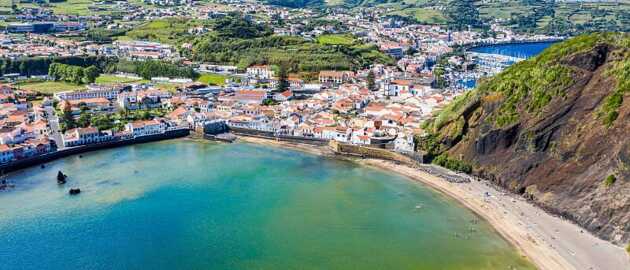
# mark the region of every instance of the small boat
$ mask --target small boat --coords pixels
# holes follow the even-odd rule
[[[81,190],[78,188],[71,188],[69,191],[69,195],[77,195],[81,193]]]

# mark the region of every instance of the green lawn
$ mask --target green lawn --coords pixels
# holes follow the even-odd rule
[[[17,86],[21,89],[33,91],[45,94],[53,94],[58,92],[67,91],[83,90],[86,87],[83,85],[77,85],[65,82],[57,81],[45,81],[41,82],[32,82],[18,83]]]
[[[328,34],[324,35],[321,35],[317,37],[318,44],[319,43],[323,45],[352,45],[354,44],[356,40],[351,35],[343,34]]]
[[[53,10],[55,14],[68,14],[84,16],[84,15],[88,15],[92,12],[87,8],[95,2],[89,0],[72,0],[68,1],[51,4],[53,5]]]
[[[227,76],[219,74],[209,73],[205,74],[202,74],[197,80],[197,81],[210,85],[224,85],[227,78]]]
[[[135,83],[143,83],[148,81],[141,79],[135,79],[123,77],[119,77],[114,75],[108,74],[101,74],[97,79],[96,77],[95,83],[108,85],[109,84],[114,84]]]

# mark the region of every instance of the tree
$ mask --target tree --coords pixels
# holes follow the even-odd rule
[[[19,66],[20,74],[28,76],[28,74],[29,76],[27,67],[25,63],[25,62],[21,62]]]
[[[91,122],[91,114],[84,111],[84,112],[81,113],[77,121],[77,125],[84,128],[90,126]]]
[[[367,84],[368,90],[372,91],[376,91],[377,90],[375,80],[375,75],[373,71],[371,70],[370,70],[367,76]]]
[[[276,87],[276,91],[278,92],[282,92],[286,91],[289,87],[288,77],[287,73],[287,69],[285,65],[283,64],[284,65],[280,65],[278,75],[278,82]]]
[[[71,106],[67,100],[63,102],[63,112],[61,120],[62,120],[61,124],[62,128],[63,131],[76,127],[76,124],[73,117],[72,113]]]
[[[83,77],[82,79],[83,83],[93,83],[95,80],[100,74],[100,73],[97,67],[92,65],[84,69],[83,73]]]

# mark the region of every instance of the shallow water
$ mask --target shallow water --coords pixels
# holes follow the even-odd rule
[[[450,199],[401,176],[344,162],[292,151],[242,143],[222,144],[184,140],[177,140],[104,150],[50,162],[44,169],[37,167],[14,173],[8,179],[18,186],[13,191],[0,192],[0,269],[534,269],[484,221],[475,222],[476,216]],[[58,187],[55,179],[58,169],[70,176],[65,187]],[[70,197],[66,191],[71,187],[81,187],[80,196]]]

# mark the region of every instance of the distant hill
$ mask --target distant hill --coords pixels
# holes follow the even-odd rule
[[[566,1],[566,2],[542,0],[492,0],[488,1],[470,0],[325,0],[265,0],[267,3],[295,8],[343,6],[348,7],[371,6],[382,6],[392,8],[391,15],[400,15],[415,19],[420,23],[437,24],[448,24],[458,28],[469,25],[478,26],[482,23],[487,24],[495,20],[500,20],[502,24],[507,25],[520,32],[531,32],[563,35],[581,33],[591,31],[611,31],[630,32],[630,0],[624,0],[603,2]]]
[[[548,210],[572,220],[603,238],[618,243],[628,243],[630,237],[630,34],[591,34],[580,36],[552,46],[535,58],[517,63],[495,77],[481,83],[478,88],[457,99],[444,109],[425,128],[429,135],[419,139],[419,146],[440,165],[467,171],[491,180],[513,192],[521,194]]]

